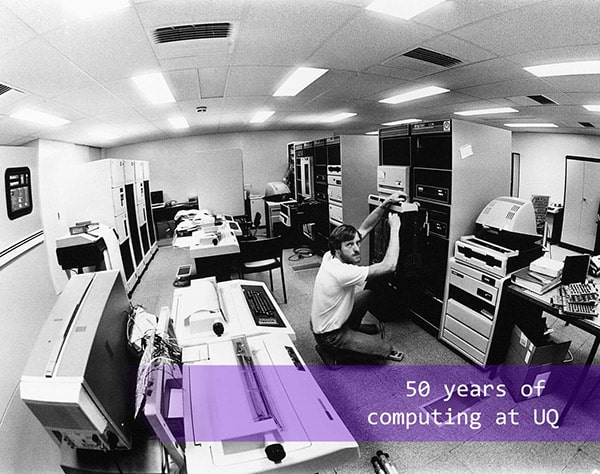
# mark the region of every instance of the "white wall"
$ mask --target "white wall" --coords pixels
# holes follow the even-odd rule
[[[61,292],[67,281],[66,274],[59,265],[56,258],[56,239],[69,233],[69,227],[75,223],[66,221],[65,204],[65,199],[69,199],[69,191],[73,168],[80,165],[100,158],[100,149],[68,143],[48,140],[38,140],[32,143],[38,148],[39,158],[40,182],[40,192],[42,203],[42,217],[51,276],[56,292]]]
[[[250,132],[176,138],[116,147],[105,150],[103,154],[105,158],[149,160],[151,188],[155,190],[163,190],[165,200],[187,201],[188,197],[196,195],[197,183],[195,179],[197,152],[202,151],[241,148],[243,157],[244,182],[252,186],[251,193],[262,194],[268,182],[283,180],[287,165],[287,143],[294,141],[307,141],[333,136],[333,131],[321,130],[315,131]]]
[[[549,195],[551,203],[563,203],[564,197],[565,165],[565,156],[570,155],[592,157],[600,157],[600,137],[595,136],[535,133],[512,133],[512,151],[521,154],[521,165],[519,197],[529,199],[534,194]]]
[[[32,346],[39,332],[56,300],[56,296],[49,272],[47,253],[44,245],[40,243],[9,261],[0,267],[0,326],[2,330],[0,349],[0,456],[2,472],[31,472],[53,468],[43,468],[48,456],[31,455],[43,446],[51,445],[52,441],[19,398],[18,385]],[[26,166],[30,168],[32,180],[33,213],[11,221],[7,218],[4,203],[0,210],[0,251],[29,235],[42,229],[42,202],[39,183],[41,173],[37,150],[33,147],[0,147],[0,161],[3,170],[7,167]],[[58,466],[58,448],[50,452],[55,456],[54,465]],[[4,189],[2,188],[2,201],[4,201]]]

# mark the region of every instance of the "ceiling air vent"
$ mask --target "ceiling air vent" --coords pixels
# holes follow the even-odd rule
[[[578,123],[584,127],[589,128],[595,128],[595,127],[592,123],[588,122],[580,122]]]
[[[231,32],[231,23],[206,23],[204,24],[195,24],[166,27],[156,29],[153,34],[155,42],[159,44],[173,42],[203,39],[216,39],[227,38]]]
[[[548,105],[552,104],[553,105],[557,105],[557,103],[551,99],[543,95],[529,95],[531,96],[527,96],[527,97],[536,102],[543,105]]]
[[[11,87],[7,86],[3,84],[0,84],[0,95],[1,95],[11,90]]]
[[[416,48],[402,55],[415,59],[434,64],[449,68],[462,63],[462,61],[458,59],[430,50],[423,48]]]

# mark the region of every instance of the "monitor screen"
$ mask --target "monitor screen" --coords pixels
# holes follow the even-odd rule
[[[157,191],[151,191],[151,204],[160,204],[164,202],[163,192],[164,191],[161,190]]]

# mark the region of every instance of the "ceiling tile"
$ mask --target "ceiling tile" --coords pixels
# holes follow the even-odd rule
[[[381,63],[386,59],[413,48],[439,34],[429,28],[395,18],[381,15],[368,11],[364,11],[351,21],[346,24],[329,39],[310,59],[316,63],[327,64],[331,67],[338,69],[352,71],[362,71],[367,68]]]
[[[200,96],[202,99],[223,97],[225,93],[225,89],[229,67],[214,67],[212,68],[204,68],[198,69],[198,74],[200,86]]]
[[[159,70],[159,65],[141,26],[134,10],[130,8],[126,8],[101,17],[74,22],[45,34],[44,38],[65,56],[84,71],[91,75],[99,82],[109,81],[146,73],[154,72]]]
[[[172,93],[177,101],[182,101],[198,99],[200,98],[200,87],[198,77],[198,73],[196,69],[186,69],[188,70],[170,71],[164,75]]]
[[[35,39],[0,57],[0,82],[16,89],[50,97],[55,96],[70,90],[88,87],[95,85],[93,80],[42,39]]]
[[[322,46],[324,42],[359,11],[356,7],[328,3],[317,0],[265,0],[252,3],[252,7],[248,11],[235,46],[234,65],[252,64],[273,65],[304,65],[315,51]]]
[[[89,88],[81,89],[54,97],[52,100],[55,103],[60,104],[90,116],[95,116],[101,114],[105,114],[117,110],[128,108],[124,103],[103,87],[98,85]]]
[[[555,0],[547,1],[503,14],[454,30],[453,35],[462,38],[500,55],[513,55],[524,52],[583,44],[596,44],[600,35],[600,9],[596,0]],[[564,27],[568,24],[569,28]]]

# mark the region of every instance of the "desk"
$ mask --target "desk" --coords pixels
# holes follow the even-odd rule
[[[586,320],[577,318],[562,314],[551,303],[551,298],[556,298],[558,294],[558,288],[541,295],[535,293],[513,284],[510,284],[506,289],[500,311],[503,313],[503,317],[514,319],[513,316],[517,311],[521,314],[525,315],[529,318],[541,318],[542,313],[546,312],[560,319],[569,323],[578,328],[591,334],[595,337],[593,344],[583,369],[576,382],[564,408],[561,413],[558,424],[561,424],[571,407],[588,373],[597,351],[600,341],[600,315],[593,320]]]
[[[230,228],[227,222],[224,222],[218,229],[222,236],[217,245],[209,241],[207,242],[203,241],[204,233],[202,230],[194,232],[191,237],[190,254],[195,263],[196,271],[196,277],[216,276],[217,281],[222,281],[229,280],[231,276],[231,270],[237,266],[240,250],[237,238],[234,233]]]

